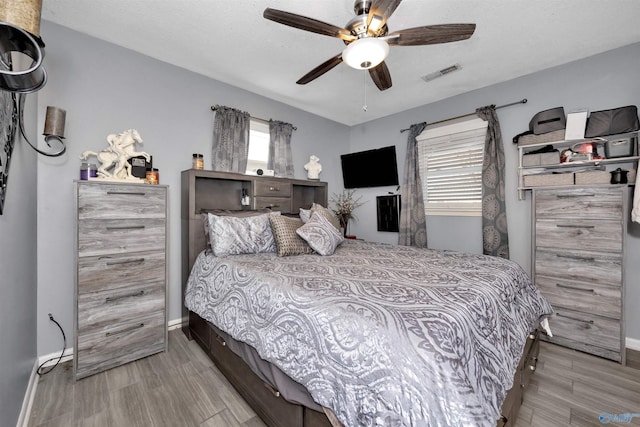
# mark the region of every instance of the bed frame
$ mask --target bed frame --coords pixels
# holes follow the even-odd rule
[[[243,190],[252,196],[252,209],[263,208],[269,196],[262,195],[264,189],[275,188],[279,194],[273,196],[283,213],[297,213],[299,208],[308,208],[313,202],[327,205],[327,184],[323,182],[267,177],[256,177],[238,174],[215,172],[191,169],[182,172],[181,206],[182,218],[182,295],[184,296],[187,279],[196,257],[206,247],[201,212],[208,209],[222,209],[241,210],[240,199]],[[262,420],[270,427],[330,427],[339,425],[330,412],[326,414],[297,403],[292,403],[283,398],[278,390],[255,374],[243,359],[229,348],[238,345],[233,339],[196,314],[187,310],[183,305],[183,331],[190,340],[194,339]],[[539,349],[538,330],[529,335],[519,364],[514,376],[513,387],[508,393],[502,407],[502,416],[497,422],[497,427],[507,427],[515,425],[525,390],[535,369]]]

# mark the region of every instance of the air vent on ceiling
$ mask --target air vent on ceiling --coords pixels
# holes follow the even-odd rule
[[[461,68],[460,64],[455,64],[435,72],[433,72],[422,77],[422,79],[426,82],[428,82],[437,78],[458,70],[462,69]]]

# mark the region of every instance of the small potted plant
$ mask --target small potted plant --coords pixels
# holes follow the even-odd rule
[[[350,219],[356,219],[356,218],[353,212],[358,207],[365,203],[360,201],[362,197],[360,196],[356,198],[354,196],[355,190],[344,190],[340,195],[333,194],[331,201],[334,206],[332,210],[338,219],[343,230],[343,233],[346,238],[347,234],[347,228]]]

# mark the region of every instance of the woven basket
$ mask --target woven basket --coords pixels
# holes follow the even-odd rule
[[[538,135],[533,134],[525,135],[521,136],[518,140],[518,146],[524,146],[542,143],[551,142],[559,142],[564,140],[565,134],[565,129],[559,130]]]
[[[574,173],[560,173],[558,174],[540,174],[524,175],[524,187],[555,186],[574,185]]]
[[[579,172],[575,173],[575,185],[596,184],[608,184],[611,179],[611,174],[607,171],[588,171],[584,172]]]

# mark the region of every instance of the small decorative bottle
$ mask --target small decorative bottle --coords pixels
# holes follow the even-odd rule
[[[204,169],[204,163],[203,154],[194,153],[193,155],[192,166],[193,169],[197,169],[201,170]]]

